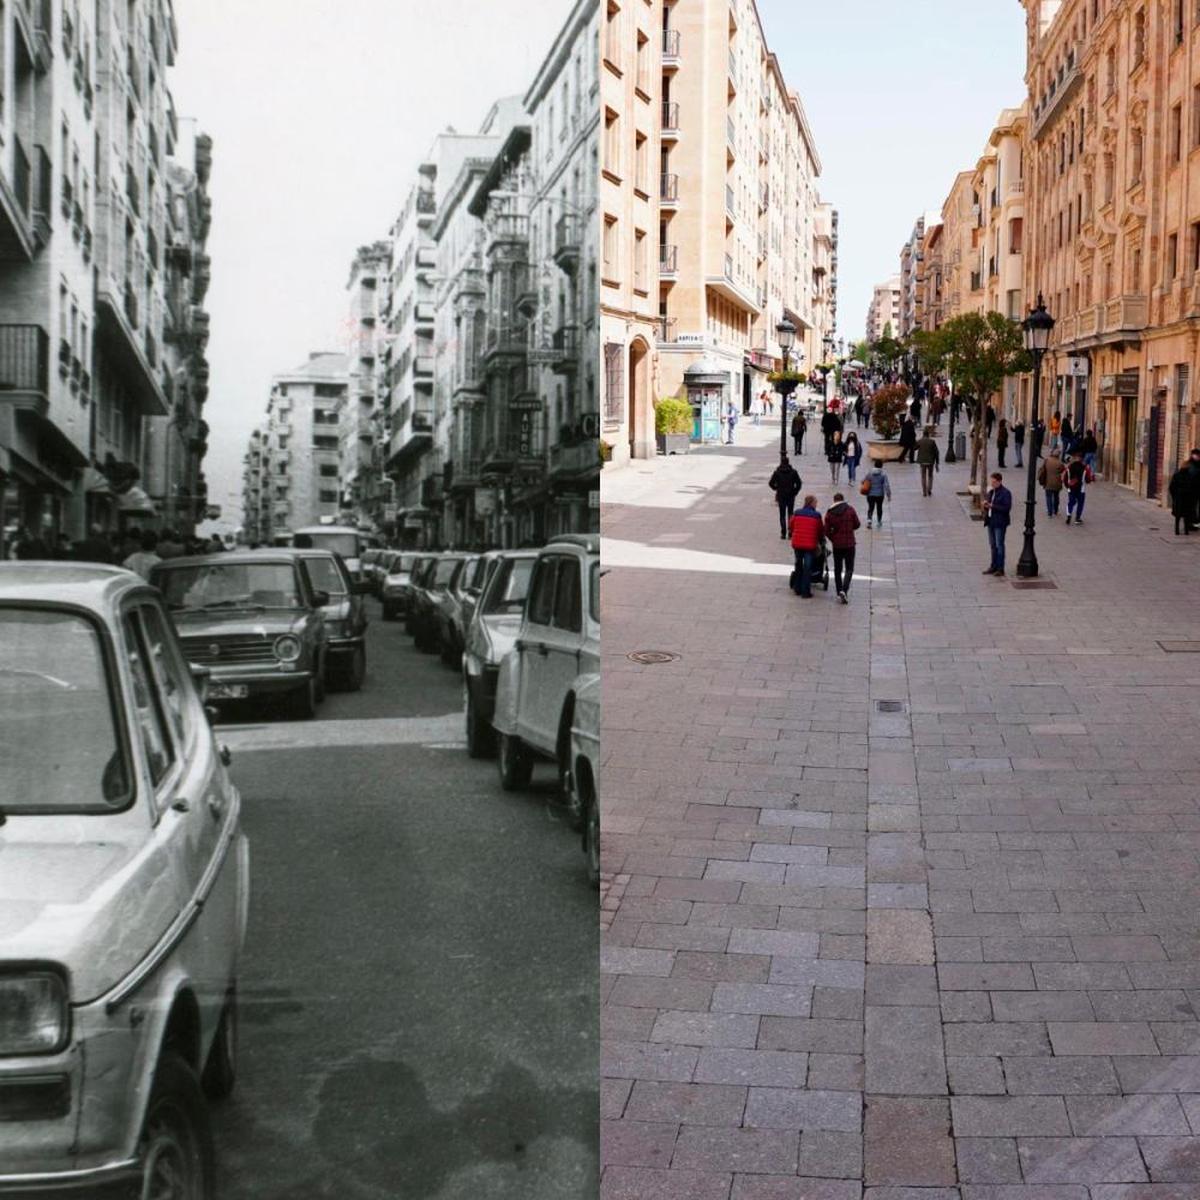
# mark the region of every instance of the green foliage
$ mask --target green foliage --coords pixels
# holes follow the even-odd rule
[[[694,416],[692,407],[689,402],[675,397],[667,397],[660,400],[655,407],[655,423],[656,433],[660,435],[673,434],[691,434],[694,423]]]
[[[862,363],[869,364],[872,356],[872,347],[868,340],[864,339],[854,344],[852,348],[852,357]]]
[[[890,335],[890,324],[885,330],[882,336],[872,345],[873,356],[885,366],[891,366],[903,356],[905,349],[900,341]]]
[[[804,372],[792,369],[786,371],[780,370],[770,372],[767,377],[769,382],[773,384],[786,383],[793,383],[797,385],[802,385],[807,382],[807,376]]]
[[[964,313],[950,319],[936,331],[922,336],[923,351],[929,362],[949,375],[957,392],[970,396],[974,400],[983,400],[1000,390],[1006,377],[1032,369],[1028,354],[1024,349],[1021,325],[995,311]]]
[[[883,387],[874,393],[871,402],[871,420],[876,431],[884,440],[891,440],[898,437],[902,420],[908,409],[911,392],[905,384],[891,384]]]

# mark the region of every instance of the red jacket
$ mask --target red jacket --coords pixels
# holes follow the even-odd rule
[[[848,503],[842,502],[833,506],[825,515],[824,524],[825,531],[834,549],[841,550],[854,548],[856,543],[854,531],[862,525],[856,510]]]
[[[805,507],[793,516],[791,522],[791,544],[795,550],[815,550],[819,547],[822,537],[823,525],[821,515],[814,509]]]

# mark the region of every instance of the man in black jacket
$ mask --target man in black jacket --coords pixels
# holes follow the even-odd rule
[[[779,512],[781,540],[789,536],[790,522],[794,512],[795,500],[803,485],[801,477],[792,465],[786,455],[781,455],[780,462],[769,481],[769,486],[775,494]]]
[[[828,455],[834,432],[844,432],[844,425],[837,413],[829,410],[822,416],[821,427],[824,438],[824,453]]]

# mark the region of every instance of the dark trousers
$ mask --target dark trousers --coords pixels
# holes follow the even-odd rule
[[[840,549],[834,548],[832,552],[834,566],[835,588],[838,593],[848,593],[853,575],[856,551],[854,547],[846,549]]]
[[[1007,447],[1005,446],[998,446],[997,448],[998,462],[998,467],[1003,468],[1007,465],[1005,460]]]
[[[788,532],[790,525],[790,520],[794,513],[795,497],[793,496],[788,497],[778,496],[777,501],[779,511],[781,535]]]
[[[1045,489],[1045,497],[1048,516],[1056,516],[1060,510],[1060,499],[1061,493],[1059,490]]]
[[[811,550],[794,549],[795,559],[794,589],[799,596],[810,599],[812,595],[811,587],[815,552]]]
[[[873,515],[877,515],[880,524],[882,524],[883,518],[883,512],[884,496],[867,496],[868,513],[867,511],[868,522],[872,519]]]
[[[932,463],[922,463],[920,466],[922,490],[924,496],[929,496],[932,494],[934,467]]]
[[[803,453],[804,432],[797,435],[793,435],[794,454],[798,456]]]
[[[914,455],[915,453],[915,445],[905,445],[898,460],[900,462],[911,462],[915,461]]]
[[[1007,530],[1006,526],[1001,527],[988,525],[987,529],[989,546],[991,557],[991,569],[1002,572],[1005,568],[1005,537]]]

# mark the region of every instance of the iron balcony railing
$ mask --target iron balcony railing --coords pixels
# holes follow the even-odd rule
[[[677,246],[670,244],[660,244],[660,251],[659,268],[661,274],[674,274],[677,270]]]
[[[679,188],[678,174],[668,173],[663,173],[660,179],[660,198],[665,201],[673,202],[678,200]]]
[[[680,34],[679,30],[673,29],[667,29],[663,31],[663,58],[678,58],[680,54]]]
[[[664,131],[678,131],[679,123],[680,105],[676,102],[664,101],[662,105],[662,127]]]

